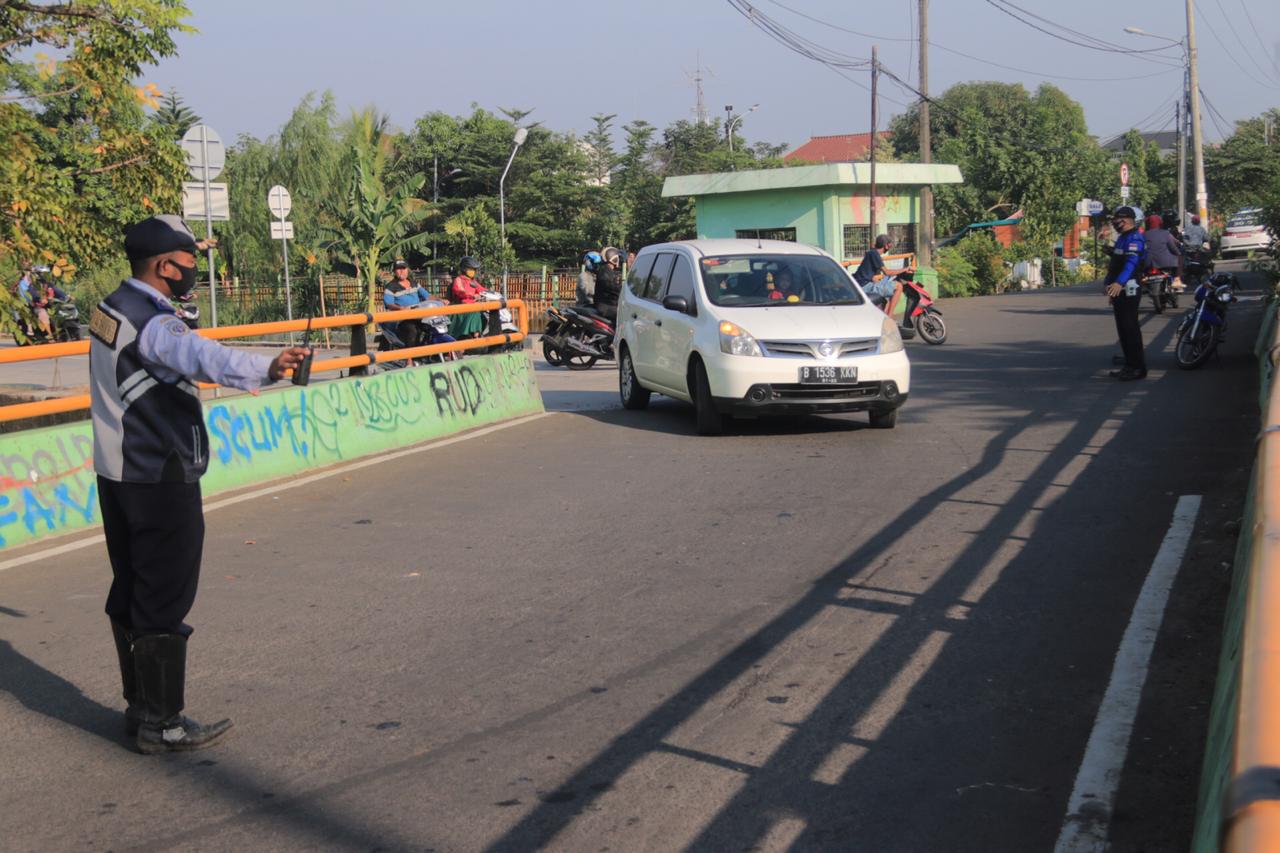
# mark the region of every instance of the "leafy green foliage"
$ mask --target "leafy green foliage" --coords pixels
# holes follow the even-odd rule
[[[972,263],[954,246],[946,246],[935,253],[935,263],[938,274],[941,295],[949,297],[962,297],[975,295],[981,292],[981,285],[978,280]]]
[[[426,180],[422,174],[406,175],[394,172],[395,158],[394,140],[386,130],[386,122],[371,109],[356,117],[351,146],[338,171],[348,177],[344,194],[331,204],[319,229],[323,243],[337,258],[353,267],[357,277],[367,284],[369,312],[377,311],[379,300],[378,272],[410,248],[420,248],[427,234],[417,229],[418,224],[432,212],[429,205],[417,196]]]
[[[989,231],[979,231],[971,233],[960,240],[954,247],[956,254],[970,266],[976,283],[976,290],[972,293],[987,294],[999,292],[1001,285],[1006,277],[1003,250],[1000,244]]]
[[[143,106],[155,106],[158,88],[133,84],[143,67],[174,53],[173,33],[186,30],[187,7],[175,0],[105,0],[95,3],[40,4],[0,0],[0,119],[0,139],[5,139],[5,154],[0,160],[0,270],[33,263],[47,263],[56,277],[118,257],[124,227],[154,212],[177,209],[185,167],[185,158],[164,129],[144,120]]]
[[[1229,214],[1242,208],[1260,205],[1274,192],[1280,179],[1280,127],[1274,127],[1270,146],[1266,145],[1264,128],[1267,114],[1237,123],[1234,134],[1219,147],[1205,147],[1205,169],[1211,206],[1220,213]],[[1273,123],[1280,126],[1280,108],[1268,111]]]
[[[159,106],[152,116],[152,122],[166,129],[173,139],[180,140],[190,128],[201,121],[200,117],[184,103],[181,97],[176,90],[172,90],[159,100]]]

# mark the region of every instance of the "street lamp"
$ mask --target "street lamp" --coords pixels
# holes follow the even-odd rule
[[[504,297],[507,292],[508,269],[507,250],[505,235],[505,179],[511,167],[517,152],[526,139],[528,134],[527,128],[517,127],[513,141],[513,147],[507,163],[501,175],[499,187],[500,197],[500,229],[503,258],[503,269],[502,290]]]
[[[757,110],[760,105],[758,103],[751,106],[745,113],[735,116],[732,114],[733,106],[732,104],[725,105],[726,117],[726,127],[728,146],[731,154],[733,150],[733,134],[736,128],[741,127],[742,122],[746,115]]]

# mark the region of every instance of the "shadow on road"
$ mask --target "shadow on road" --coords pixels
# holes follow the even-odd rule
[[[124,719],[121,711],[109,708],[89,698],[75,685],[17,652],[7,640],[0,640],[0,691],[7,692],[29,710],[79,729],[87,733],[124,745]],[[11,615],[24,615],[4,608]]]
[[[1181,401],[1178,371],[1145,383],[1087,382],[1080,373],[1104,348],[1048,344],[1017,347],[1018,372],[992,370],[994,359],[1015,354],[995,348],[956,348],[929,368],[930,396],[990,407],[995,434],[963,473],[932,489],[822,576],[798,599],[615,739],[560,786],[565,796],[547,798],[489,847],[495,851],[524,851],[549,845],[651,755],[674,754],[746,777],[687,847],[696,850],[757,850],[779,821],[801,827],[788,849],[947,850],[1049,850],[1060,825],[1074,770],[1072,758],[1040,766],[1027,756],[1082,753],[1107,670],[1078,663],[1112,659],[1128,611],[1178,497],[1165,487],[1177,478],[1165,463],[1167,417],[1151,400]],[[699,753],[680,743],[676,732],[786,643],[800,644],[803,628],[832,609],[893,613],[897,617],[849,667],[802,722],[791,725],[783,743],[755,767],[730,756]],[[972,541],[945,565],[934,565],[926,523],[931,513],[949,504],[983,506],[990,515],[972,531]],[[981,482],[1026,449],[1018,441],[1031,430],[1057,422],[1067,431],[1051,450],[1034,450],[1038,460],[1009,496],[974,497]],[[933,579],[922,590],[878,588],[873,578],[891,561],[905,561]],[[1247,447],[1247,418],[1227,437],[1218,423],[1187,422],[1183,440],[1214,429],[1225,453],[1240,455],[1235,438]],[[1237,373],[1234,382],[1218,382],[1201,393],[1237,408],[1253,377]],[[651,427],[685,433],[687,411],[652,412]],[[1145,505],[1107,505],[1105,497],[1144,482]],[[1151,353],[1164,349],[1175,330],[1171,323],[1147,343]],[[1098,533],[1127,528],[1127,542]],[[592,413],[606,423],[631,413]],[[885,696],[897,710],[876,712]]]

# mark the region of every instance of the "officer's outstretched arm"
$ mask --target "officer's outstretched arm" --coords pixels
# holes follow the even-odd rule
[[[264,356],[233,349],[193,333],[183,322],[173,315],[160,315],[149,321],[143,329],[138,341],[139,353],[145,361],[165,367],[190,379],[215,383],[248,391],[255,390],[267,382],[271,359]]]

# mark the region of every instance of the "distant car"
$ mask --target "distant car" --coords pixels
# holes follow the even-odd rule
[[[1219,244],[1219,252],[1224,259],[1233,254],[1245,255],[1249,252],[1267,249],[1271,244],[1273,237],[1265,225],[1262,218],[1263,211],[1259,208],[1249,208],[1237,212],[1229,218]]]
[[[693,403],[700,434],[720,433],[728,417],[866,411],[874,428],[892,428],[910,390],[910,365],[896,323],[871,303],[849,274],[831,256],[816,248],[787,241],[718,239],[666,243],[643,248],[632,265],[618,305],[617,348],[621,400],[627,409],[643,409],[655,392]]]

